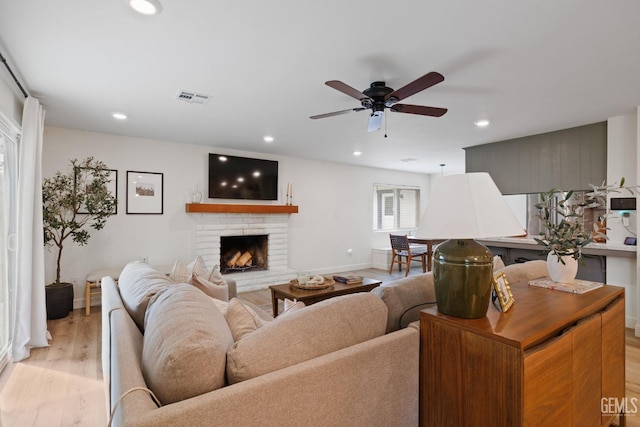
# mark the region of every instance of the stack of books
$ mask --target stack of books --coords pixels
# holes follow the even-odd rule
[[[363,277],[361,276],[346,274],[348,275],[334,275],[333,278],[335,281],[340,282],[346,284],[353,284],[362,283],[363,281]]]
[[[529,281],[529,285],[539,287],[573,293],[582,294],[599,288],[603,286],[603,283],[576,279],[575,278],[573,283],[566,283],[556,282],[550,279],[537,279]]]

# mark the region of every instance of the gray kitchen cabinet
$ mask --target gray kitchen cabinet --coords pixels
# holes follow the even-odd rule
[[[606,179],[607,123],[601,122],[574,128],[465,148],[466,172],[488,172],[492,177],[503,194],[539,193],[554,188],[566,190],[585,190],[590,188],[588,184],[600,184]]]

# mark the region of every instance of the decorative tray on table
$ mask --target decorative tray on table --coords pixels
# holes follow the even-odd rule
[[[304,284],[300,284],[297,279],[293,279],[290,281],[290,285],[295,288],[301,289],[312,290],[317,290],[326,289],[331,287],[336,283],[333,279],[329,277],[319,276],[315,276],[310,279]]]

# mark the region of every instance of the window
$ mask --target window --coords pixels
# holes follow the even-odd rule
[[[13,312],[12,296],[16,280],[16,257],[14,252],[17,214],[17,169],[18,165],[17,148],[19,137],[18,130],[0,112],[0,371],[8,359],[8,354],[11,343],[11,335]]]
[[[408,229],[417,227],[419,219],[420,191],[419,187],[412,187],[374,184],[373,211],[373,229],[381,231],[385,230]]]

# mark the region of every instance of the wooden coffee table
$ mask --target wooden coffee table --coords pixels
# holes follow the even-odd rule
[[[284,300],[287,298],[293,300],[302,301],[306,305],[310,305],[337,296],[361,292],[368,292],[383,283],[379,280],[364,278],[363,282],[355,284],[344,284],[336,281],[334,285],[326,289],[314,290],[299,289],[288,283],[270,286],[272,301],[273,315],[275,318],[278,314],[278,300]]]

